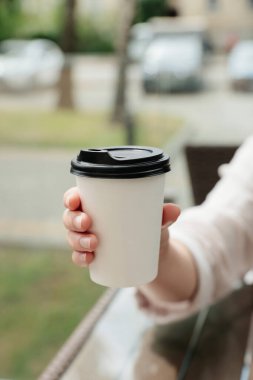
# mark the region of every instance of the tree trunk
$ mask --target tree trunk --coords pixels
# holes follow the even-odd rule
[[[112,115],[112,122],[124,122],[127,111],[126,109],[127,105],[126,93],[127,85],[127,71],[128,63],[127,50],[130,34],[130,30],[134,20],[136,11],[136,0],[121,0],[121,12],[122,16],[120,32],[119,31],[118,54],[118,69],[116,87],[114,103]]]
[[[63,27],[62,38],[62,48],[65,53],[71,53],[75,51],[76,39],[76,12],[77,0],[65,0],[65,14]]]
[[[65,56],[65,62],[61,72],[61,74],[58,85],[59,96],[58,101],[58,108],[67,109],[73,109],[75,108],[74,103],[73,91],[72,70],[72,65],[71,58],[66,55]]]
[[[59,108],[72,109],[74,108],[73,90],[72,73],[72,62],[71,57],[67,54],[75,51],[76,39],[76,19],[75,17],[77,1],[75,0],[65,0],[65,14],[63,26],[62,39],[62,49],[65,54],[65,63],[61,75],[59,82],[59,95],[58,106]]]

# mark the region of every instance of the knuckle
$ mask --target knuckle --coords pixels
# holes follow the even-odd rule
[[[72,232],[70,231],[68,231],[67,234],[67,240],[70,246],[73,248],[75,247],[75,240]]]
[[[77,255],[76,251],[73,251],[72,254],[72,262],[76,265],[78,265],[77,259]]]
[[[89,215],[85,213],[83,213],[83,217],[84,223],[83,221],[84,231],[89,229],[91,225],[91,219]]]
[[[97,247],[98,243],[98,239],[96,235],[92,234],[91,237],[91,244],[93,249],[95,249]]]
[[[63,221],[66,226],[68,220],[69,210],[65,209],[67,210],[64,210],[63,215]]]

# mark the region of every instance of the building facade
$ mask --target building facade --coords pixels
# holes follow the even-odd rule
[[[253,0],[168,0],[168,4],[172,5],[177,9],[180,16],[190,17],[201,16],[206,23],[211,39],[216,46],[222,47],[228,43],[229,39],[248,38],[253,38]],[[120,11],[120,0],[77,0],[77,4],[79,9],[80,14],[86,15],[91,17],[99,22],[103,22],[107,18],[117,18],[117,15]],[[41,14],[51,12],[58,5],[64,3],[64,0],[22,0],[23,7],[27,12]]]
[[[77,0],[77,5],[80,11],[81,12],[90,16],[101,14],[110,14],[114,13],[119,7],[119,0]],[[64,0],[21,0],[22,7],[26,12],[33,13],[41,12],[44,13],[52,11],[56,7],[61,4],[64,4]]]
[[[220,45],[224,45],[228,39],[232,36],[240,38],[253,38],[253,0],[175,0],[174,3],[178,9],[181,16],[201,16],[205,18],[208,26],[209,31],[216,44]]]

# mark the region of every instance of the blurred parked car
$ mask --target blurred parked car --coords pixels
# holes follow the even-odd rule
[[[35,87],[52,86],[57,83],[64,63],[64,55],[58,46],[51,41],[42,39],[38,39],[34,40],[6,40],[0,44],[0,84],[5,88],[13,90],[19,90],[30,89]]]
[[[240,42],[234,47],[229,56],[228,65],[228,70],[229,74],[230,82],[232,86],[235,90],[253,91],[253,41],[247,40],[249,41],[244,41]]]
[[[202,77],[203,49],[203,45],[201,39],[196,36],[165,36],[163,37],[158,37],[151,42],[145,53],[142,66],[142,75],[143,87],[146,92],[166,92],[189,91],[201,90],[203,84]]]

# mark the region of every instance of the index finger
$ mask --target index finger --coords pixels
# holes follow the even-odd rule
[[[73,211],[80,209],[81,203],[79,192],[77,187],[73,187],[71,188],[65,192],[63,200],[64,200],[64,206],[70,210]]]

